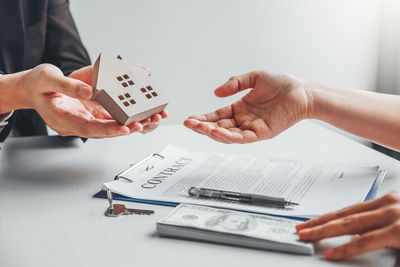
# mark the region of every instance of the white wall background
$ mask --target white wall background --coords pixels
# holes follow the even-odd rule
[[[377,90],[384,93],[395,93],[400,94],[400,21],[400,0],[383,0],[382,16],[380,30],[380,40],[378,77]]]
[[[381,13],[381,2],[377,0],[205,0],[198,1],[186,0],[113,0],[71,0],[71,9],[82,38],[94,62],[100,50],[112,54],[122,53],[134,59],[137,63],[150,67],[153,73],[153,78],[161,91],[170,101],[169,109],[170,113],[169,123],[181,123],[188,115],[211,111],[222,105],[233,102],[237,97],[222,100],[213,97],[213,89],[233,75],[256,69],[264,69],[274,72],[285,72],[331,85],[372,90],[376,89]]]

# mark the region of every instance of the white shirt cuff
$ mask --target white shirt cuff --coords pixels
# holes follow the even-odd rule
[[[5,114],[1,114],[0,117],[0,128],[5,127],[8,123],[8,121],[7,120],[12,116],[14,111],[12,111],[10,112]]]

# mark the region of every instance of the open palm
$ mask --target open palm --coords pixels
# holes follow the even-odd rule
[[[78,135],[82,137],[101,138],[129,134],[129,130],[125,127],[118,125],[106,111],[97,103],[92,101],[76,99],[60,93],[53,93],[42,97],[40,100],[40,106],[37,110],[41,116],[46,122],[48,126],[55,130],[62,136],[74,135]]]
[[[164,111],[140,122],[134,122],[128,126],[119,125],[101,105],[95,101],[89,100],[92,95],[92,89],[90,86],[92,77],[93,67],[87,66],[72,73],[69,77],[65,77],[57,67],[49,64],[42,64],[32,70],[25,72],[22,80],[23,88],[29,88],[29,97],[31,105],[29,107],[35,109],[47,124],[61,135],[66,136],[70,135],[91,138],[101,138],[125,135],[134,132],[140,132],[145,133],[155,129],[162,118],[166,118],[168,114]]]
[[[208,114],[192,116],[185,121],[185,126],[197,132],[208,136],[217,141],[225,143],[248,143],[271,138],[277,135],[281,132],[305,117],[309,110],[309,95],[300,80],[289,75],[273,75],[263,71],[255,71],[239,76],[233,77],[226,83],[215,90],[215,94],[220,97],[225,97],[250,88],[254,88],[250,92],[241,99],[229,106],[224,107]]]

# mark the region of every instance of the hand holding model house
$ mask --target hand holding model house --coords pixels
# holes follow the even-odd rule
[[[166,99],[161,96],[152,83],[149,71],[134,64],[120,57],[114,58],[108,56],[102,53],[99,56],[94,66],[93,73],[92,86],[94,90],[92,100],[95,100],[102,105],[111,116],[121,125],[129,125],[135,122],[139,122],[151,117],[156,114],[161,114],[165,113],[164,109],[168,103]]]

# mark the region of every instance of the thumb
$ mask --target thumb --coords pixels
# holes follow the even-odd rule
[[[253,71],[248,73],[237,76],[234,76],[229,79],[226,83],[217,88],[214,92],[217,97],[225,97],[233,95],[241,91],[251,88],[253,88],[257,78],[259,71]]]
[[[92,84],[93,69],[93,65],[90,65],[74,71],[73,71],[68,77],[82,81],[87,84]]]
[[[91,99],[93,92],[93,88],[89,85],[79,80],[63,76],[56,79],[54,81],[55,85],[54,83],[53,90],[55,91],[69,96],[75,98],[87,100]]]

